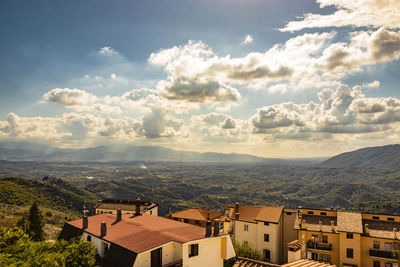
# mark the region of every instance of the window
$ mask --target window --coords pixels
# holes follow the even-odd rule
[[[199,250],[199,245],[197,244],[192,244],[190,245],[189,246],[189,257],[197,256],[199,253],[198,248]]]
[[[309,215],[313,215],[315,213],[313,211],[309,211],[307,212]]]
[[[184,219],[184,223],[189,223],[189,219]]]
[[[385,262],[385,267],[392,267],[393,266],[392,263],[388,262],[386,264]]]
[[[266,249],[263,250],[264,261],[269,262],[271,261],[270,256],[270,250]]]
[[[175,221],[178,221],[178,218],[174,218]]]
[[[331,263],[330,262],[330,255],[326,254],[320,254],[320,261],[325,262]]]
[[[353,249],[351,248],[347,248],[346,253],[346,257],[349,258],[353,258]]]
[[[320,215],[325,216],[327,215],[326,212],[321,212]]]
[[[376,249],[380,249],[380,241],[373,241],[373,248]]]
[[[244,231],[249,231],[248,226],[247,224],[244,224]]]
[[[387,220],[390,221],[394,221],[394,218],[390,217],[388,217]]]
[[[395,250],[399,250],[399,243],[395,242],[393,244],[393,249]]]
[[[91,242],[91,236],[89,235],[87,235],[87,241],[90,242]]]
[[[314,251],[311,255],[311,259],[315,261],[318,261],[318,253],[314,253]]]
[[[372,219],[375,220],[379,220],[379,217],[377,216],[373,216]]]
[[[248,245],[248,241],[243,241],[244,246],[245,245]]]
[[[292,212],[286,212],[286,215],[292,215]]]
[[[380,267],[381,265],[380,266],[380,261],[375,261],[374,259],[373,263],[373,267]]]
[[[266,226],[269,226],[269,222],[264,222],[265,227]]]
[[[269,234],[264,234],[264,240],[265,242],[269,242]]]
[[[322,243],[328,243],[328,236],[322,236]]]
[[[200,225],[200,221],[199,220],[195,220],[195,225]]]
[[[152,210],[150,210],[150,215],[152,215]]]
[[[393,244],[388,242],[385,242],[385,251],[390,251],[391,253],[393,246]]]
[[[347,239],[353,239],[353,233],[347,233]]]

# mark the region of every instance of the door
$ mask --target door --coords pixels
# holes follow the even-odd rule
[[[151,251],[151,267],[162,267],[162,248],[161,248]]]
[[[389,243],[385,242],[385,250],[388,251],[392,251],[392,243]]]

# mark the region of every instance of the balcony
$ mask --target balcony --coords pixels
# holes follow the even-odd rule
[[[398,256],[398,252],[387,251],[374,249],[370,249],[369,251],[369,255],[372,257],[384,258],[385,259],[398,260],[399,254]]]
[[[163,267],[182,267],[182,259],[176,261],[163,265]]]
[[[310,249],[320,250],[327,251],[332,251],[332,244],[327,244],[321,243],[310,241],[308,241],[307,244],[307,248]]]

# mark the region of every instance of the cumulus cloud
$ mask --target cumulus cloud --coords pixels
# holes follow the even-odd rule
[[[67,88],[61,89],[62,88],[57,88],[48,92],[43,95],[43,99],[50,102],[57,104],[68,106],[79,106],[92,105],[96,100],[97,102],[97,98],[95,95],[88,93],[85,91],[77,89],[71,89]]]
[[[368,98],[362,93],[360,85],[352,88],[352,89],[345,85],[339,85],[335,91],[330,89],[325,89],[319,92],[318,97],[321,103],[310,102],[306,104],[284,103],[260,108],[257,112],[250,120],[253,127],[253,133],[266,135],[264,136],[270,139],[275,137],[284,138],[285,136],[290,139],[305,139],[320,138],[323,134],[327,138],[332,138],[332,134],[359,134],[377,132],[384,132],[391,129],[400,122],[400,100],[393,98]]]
[[[230,86],[220,82],[216,81],[201,81],[194,79],[190,79],[182,77],[177,78],[169,77],[170,78],[164,81],[160,81],[157,86],[160,92],[160,95],[168,99],[173,100],[181,100],[191,102],[197,102],[201,103],[208,102],[221,102],[238,101],[240,97],[238,90]]]
[[[248,44],[253,42],[253,40],[254,40],[252,35],[248,34],[249,35],[245,35],[247,36],[243,39],[242,44]]]
[[[363,27],[372,27],[377,28],[382,27],[395,29],[396,28],[400,28],[400,20],[398,15],[400,12],[400,2],[396,0],[359,0],[355,1],[351,0],[315,0],[319,3],[321,8],[332,6],[336,7],[337,9],[334,13],[325,15],[315,14],[309,13],[304,15],[303,19],[299,21],[291,21],[280,31],[298,31],[307,28],[340,27],[348,26]]]

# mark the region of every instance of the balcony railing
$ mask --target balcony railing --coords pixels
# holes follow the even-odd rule
[[[312,249],[328,251],[332,251],[332,244],[326,244],[310,241],[308,241],[307,244],[307,248]]]
[[[176,261],[163,265],[163,267],[182,267],[183,265],[182,259]]]
[[[371,249],[369,251],[369,255],[372,257],[376,257],[388,259],[397,260],[399,256],[398,253],[398,252],[387,251],[383,250]]]

